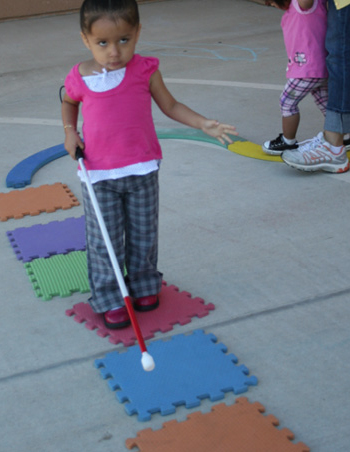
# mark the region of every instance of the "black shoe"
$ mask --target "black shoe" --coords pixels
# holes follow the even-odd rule
[[[349,139],[345,139],[343,140],[343,144],[345,147],[346,151],[350,151],[350,137]]]
[[[276,139],[271,141],[267,141],[263,144],[262,148],[265,153],[271,155],[281,155],[283,151],[290,150],[294,150],[298,148],[298,144],[297,142],[292,145],[288,145],[284,140],[283,138],[283,134],[281,133]]]

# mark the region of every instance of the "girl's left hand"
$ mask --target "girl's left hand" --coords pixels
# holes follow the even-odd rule
[[[233,143],[231,139],[228,135],[229,134],[237,136],[238,134],[235,127],[230,125],[220,123],[215,120],[208,120],[210,119],[204,121],[202,128],[203,131],[207,134],[218,139],[222,145],[226,145],[225,141],[229,143]]]

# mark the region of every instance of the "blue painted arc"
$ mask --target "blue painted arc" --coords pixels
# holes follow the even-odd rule
[[[46,149],[32,155],[23,160],[13,167],[8,174],[6,180],[6,186],[10,188],[21,188],[29,184],[30,186],[33,175],[41,168],[51,162],[63,156],[68,155],[67,151],[64,149],[64,145],[60,144]]]
[[[9,188],[21,188],[27,185],[30,185],[34,174],[42,167],[55,160],[68,154],[64,148],[64,144],[60,144],[43,150],[30,156],[17,164],[11,169],[6,178],[6,186]],[[228,146],[223,145],[216,139],[207,135],[202,131],[194,129],[189,129],[175,128],[173,129],[162,129],[157,131],[157,135],[159,139],[179,139],[192,140],[206,142],[217,145],[224,148]],[[247,141],[239,137],[232,136],[231,137],[233,141]]]

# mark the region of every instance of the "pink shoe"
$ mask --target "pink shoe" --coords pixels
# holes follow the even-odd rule
[[[144,297],[136,298],[134,301],[134,309],[138,311],[144,312],[149,311],[156,309],[159,305],[159,300],[158,295],[150,295]]]
[[[107,328],[113,329],[117,329],[122,328],[129,326],[131,322],[130,319],[127,309],[125,306],[124,306],[119,309],[115,310],[111,310],[104,313],[104,322]]]

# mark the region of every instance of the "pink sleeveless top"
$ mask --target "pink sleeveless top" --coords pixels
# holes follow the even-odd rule
[[[124,79],[116,88],[103,92],[92,92],[86,85],[79,73],[79,64],[75,65],[68,74],[65,81],[65,88],[69,97],[78,102],[82,102],[83,128],[83,136],[85,145],[84,158],[87,170],[106,170],[162,158],[162,154],[154,126],[151,105],[151,95],[149,87],[149,81],[152,74],[158,69],[159,63],[158,59],[150,57],[142,57],[136,54],[127,65]]]
[[[286,74],[287,78],[324,78],[328,77],[326,65],[326,57],[325,40],[327,24],[327,15],[326,0],[315,0],[311,9],[307,10],[302,10],[299,5],[297,0],[292,0],[288,9],[284,14],[281,22],[288,59],[287,72]]]

